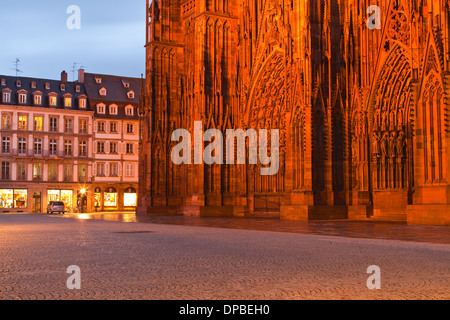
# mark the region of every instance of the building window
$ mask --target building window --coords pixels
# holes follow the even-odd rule
[[[34,81],[32,82],[31,83],[31,88],[34,89],[36,88],[36,82]]]
[[[87,182],[87,165],[85,164],[79,164],[78,167],[78,182]]]
[[[97,113],[100,114],[105,114],[106,110],[105,112],[106,108],[105,105],[104,105],[100,104],[102,105],[97,105]]]
[[[105,143],[103,142],[97,142],[97,153],[105,153]]]
[[[106,96],[107,95],[107,91],[106,88],[102,88],[99,90],[99,94],[102,96]]]
[[[58,118],[52,117],[50,119],[50,132],[58,132]]]
[[[17,87],[21,87],[21,80],[16,80],[16,85]]]
[[[126,153],[129,154],[134,154],[134,144],[127,143],[126,146]]]
[[[124,88],[129,88],[130,87],[130,83],[127,81],[122,80],[124,81],[122,81]]]
[[[111,122],[110,125],[110,133],[118,133],[117,130],[117,122]]]
[[[87,157],[87,141],[80,141],[79,144],[79,156],[82,157]]]
[[[117,115],[118,113],[118,106],[116,105],[111,105],[109,108],[109,113],[112,115]]]
[[[50,139],[49,142],[49,152],[50,156],[56,156],[57,154],[57,140],[55,139]]]
[[[42,181],[42,164],[40,163],[33,163],[33,181]]]
[[[126,131],[127,129],[127,134],[134,134],[134,125],[132,124],[127,124],[127,128]]]
[[[2,161],[1,176],[2,180],[10,180],[10,163],[5,161]]]
[[[20,93],[19,96],[19,104],[26,104],[27,102],[27,95],[23,93]]]
[[[105,163],[97,163],[96,170],[97,168],[97,176],[101,177],[105,177]]]
[[[27,168],[27,163],[25,162],[18,162],[17,165],[17,180],[22,181],[28,180],[27,179],[27,174],[26,176]]]
[[[11,101],[11,93],[9,92],[3,92],[3,103],[10,103]]]
[[[49,99],[50,106],[56,106],[57,104],[57,97],[55,96],[50,96]]]
[[[73,131],[73,119],[69,118],[64,118],[64,132],[67,133],[72,133]]]
[[[130,99],[134,99],[135,97],[135,95],[133,91],[129,91],[131,92],[128,92],[128,98]]]
[[[50,90],[50,83],[45,83],[45,88],[46,90]]]
[[[102,78],[95,78],[96,83],[98,84],[102,84]]]
[[[86,99],[82,98],[80,98],[79,101],[79,108],[84,109],[87,107]]]
[[[125,112],[127,116],[133,116],[134,114],[134,108],[132,106],[128,106],[127,108],[126,106]]]
[[[118,177],[118,163],[110,163],[110,177]]]
[[[72,156],[72,140],[64,140],[64,152],[65,156]]]
[[[110,153],[113,154],[117,154],[118,152],[118,146],[117,142],[110,142]]]
[[[56,182],[58,179],[58,164],[52,163],[51,162],[48,166],[49,173],[48,174],[48,181],[51,182]]]
[[[19,137],[18,140],[18,150],[19,154],[23,155],[27,153],[27,139],[23,137]]]
[[[70,98],[66,97],[65,99],[64,97],[64,106],[67,107],[71,107],[72,105],[72,98]]]
[[[64,182],[72,182],[73,180],[73,172],[72,165],[70,164],[64,164],[63,168],[64,176]]]
[[[37,138],[35,139],[34,140],[34,154],[37,155],[42,155],[42,140],[41,138]]]
[[[12,119],[11,114],[3,114],[2,117],[2,129],[7,129],[7,130],[11,129],[11,123]]]
[[[42,96],[40,95],[35,95],[34,98],[34,104],[37,105],[41,105],[42,103]]]
[[[65,84],[61,84],[60,87],[61,91],[65,91],[66,89],[66,85]]]
[[[43,131],[43,117],[39,116],[35,116],[34,119],[34,131]]]
[[[10,152],[10,137],[3,137],[2,140],[2,153],[5,154],[9,154]]]
[[[18,130],[26,131],[27,129],[27,124],[28,116],[20,115],[19,115],[18,120]]]
[[[134,174],[135,168],[134,164],[127,163],[125,167],[126,168],[125,173],[126,177],[134,177]]]
[[[5,79],[1,79],[1,84],[2,86],[6,86],[6,80]]]
[[[78,94],[81,90],[81,89],[80,85],[76,85],[75,89]]]
[[[103,121],[99,121],[97,124],[97,131],[101,133],[106,133],[106,123]]]
[[[79,133],[82,134],[87,134],[88,130],[87,128],[88,122],[88,120],[86,119],[80,119],[79,122]]]

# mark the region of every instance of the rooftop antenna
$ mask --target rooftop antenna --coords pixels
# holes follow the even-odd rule
[[[77,66],[80,64],[76,62],[74,62],[72,68],[72,80],[74,83],[75,79],[75,73],[78,71]]]
[[[19,66],[21,62],[19,58],[16,58],[15,62],[13,62],[14,64],[14,68],[10,68],[15,71],[16,75],[17,78],[19,74],[19,73],[23,73],[23,71],[19,69]]]

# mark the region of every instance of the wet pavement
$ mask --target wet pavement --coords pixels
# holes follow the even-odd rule
[[[0,215],[0,300],[124,300],[326,300],[361,299],[366,300],[397,299],[450,300],[450,245],[441,243],[448,242],[448,229],[441,227],[419,227],[396,224],[362,223],[334,221],[324,222],[293,222],[276,220],[172,217],[137,217],[133,214],[59,215]],[[369,266],[378,266],[381,271],[379,281],[382,289],[371,291],[367,285],[370,276]],[[71,274],[67,271],[70,266],[77,266],[81,272],[79,290],[70,289],[67,284]],[[368,236],[394,238],[407,241],[361,239]]]
[[[170,216],[143,216],[132,213],[94,213],[92,214],[66,215],[61,217],[81,219],[82,220],[97,220],[114,221],[132,223],[143,223],[217,228],[262,231],[291,233],[358,238],[392,240],[421,242],[441,244],[450,244],[450,227],[442,226],[418,226],[395,222],[396,223],[373,221],[345,221],[341,220],[329,221],[290,221],[267,218],[226,218],[204,217]]]

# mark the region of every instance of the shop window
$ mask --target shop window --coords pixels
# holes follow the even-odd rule
[[[14,190],[14,208],[20,209],[24,209],[27,208],[27,190]]]
[[[136,207],[137,205],[137,193],[135,189],[133,188],[129,188],[125,190],[124,195],[124,206],[127,207]]]
[[[113,188],[108,188],[104,194],[104,206],[107,207],[117,207],[117,199],[118,197],[117,190]]]
[[[13,190],[11,189],[0,189],[0,208],[4,209],[7,208],[13,208]]]

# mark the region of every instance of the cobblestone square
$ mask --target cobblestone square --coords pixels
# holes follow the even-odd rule
[[[142,221],[125,215],[118,221],[86,215],[68,216],[24,215],[0,215],[0,299],[76,300],[123,299],[178,300],[183,299],[242,300],[357,299],[450,299],[450,252],[448,227],[417,227],[414,232],[435,235],[433,239],[407,238],[408,226],[384,226],[383,229],[405,230],[405,239],[399,236],[393,240],[362,237],[357,235],[337,236],[332,233],[308,232],[270,231],[243,226],[253,223],[243,220],[228,228],[215,226],[207,227],[197,224]],[[372,264],[381,268],[381,290],[369,290],[366,285],[369,275],[365,272]],[[70,275],[66,271],[70,265],[79,266],[81,271],[81,290],[69,290],[65,284]],[[348,229],[349,221],[333,228]]]

